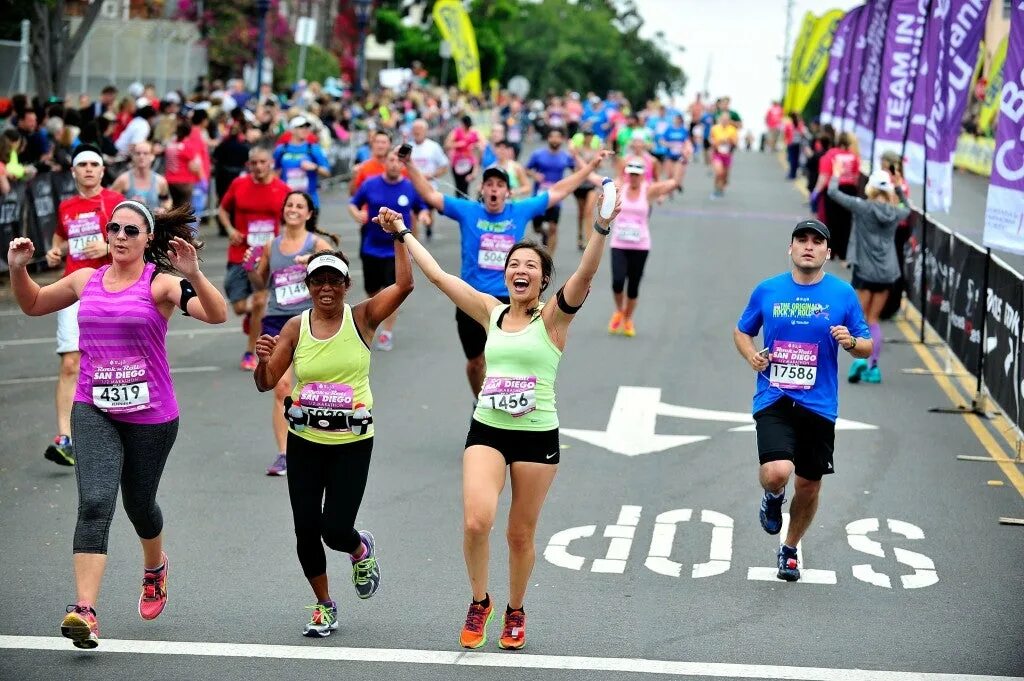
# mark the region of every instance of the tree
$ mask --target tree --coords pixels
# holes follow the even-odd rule
[[[36,92],[43,101],[52,96],[64,97],[71,65],[100,12],[102,2],[93,2],[85,7],[81,23],[72,35],[65,17],[65,0],[35,0],[31,2],[14,2],[12,7],[3,9],[5,25],[11,26],[25,19],[31,20],[30,47],[30,59],[35,81]]]

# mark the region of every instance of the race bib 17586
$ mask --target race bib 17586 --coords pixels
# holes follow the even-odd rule
[[[816,380],[818,357],[818,344],[778,340],[773,343],[770,358],[771,363],[769,367],[771,385],[778,388],[787,389],[810,390],[814,385]]]

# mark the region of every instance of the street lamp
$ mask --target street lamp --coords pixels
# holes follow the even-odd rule
[[[363,84],[366,78],[366,59],[365,54],[366,30],[373,12],[373,0],[353,0],[355,13],[359,35],[359,44],[357,74],[355,92],[357,96],[363,95]]]
[[[255,94],[258,99],[260,94],[262,82],[264,53],[266,34],[266,16],[270,8],[271,0],[257,0],[256,5],[258,21],[258,40],[256,54]]]

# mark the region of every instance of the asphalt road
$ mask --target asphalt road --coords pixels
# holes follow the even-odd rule
[[[508,654],[496,648],[497,621],[487,648],[465,655],[456,644],[469,596],[461,549],[461,453],[471,409],[451,305],[421,275],[399,318],[393,353],[375,353],[372,373],[377,434],[369,482],[358,523],[376,535],[384,586],[372,600],[360,602],[350,588],[347,556],[328,557],[342,630],[324,641],[300,636],[312,598],[296,559],[285,480],[262,475],[273,456],[269,396],[256,394],[250,375],[236,368],[244,344],[237,319],[213,328],[176,316],[169,351],[182,413],[180,433],[159,491],[171,568],[169,605],[158,621],[142,622],[136,613],[141,555],[130,525],[119,508],[111,532],[110,559],[99,606],[102,642],[95,652],[78,651],[58,635],[58,624],[74,595],[70,556],[76,506],[75,474],[42,459],[53,428],[54,318],[23,318],[6,295],[0,301],[0,667],[1,678],[268,679],[330,676],[405,679],[631,679],[651,678],[929,679],[1024,676],[1024,528],[998,524],[999,517],[1024,517],[1024,481],[1017,466],[956,461],[955,455],[1010,451],[994,423],[928,412],[963,393],[959,381],[902,374],[900,368],[927,366],[939,350],[906,344],[886,345],[882,386],[841,386],[841,416],[851,422],[837,433],[836,475],[826,479],[819,513],[803,545],[805,580],[791,585],[773,579],[777,540],[762,533],[756,518],[759,495],[754,437],[747,425],[754,376],[732,347],[731,330],[755,283],[787,267],[786,245],[802,201],[769,155],[745,154],[736,159],[733,186],[722,201],[709,201],[710,181],[701,165],[690,170],[685,195],[654,210],[653,239],[633,339],[607,336],[605,328],[611,309],[608,260],[574,326],[557,381],[563,461],[537,530],[538,560],[526,602],[530,625],[527,650]],[[508,595],[504,526],[506,491],[492,540],[492,597],[501,605]],[[458,228],[442,218],[430,248],[450,271],[458,271]],[[356,230],[344,214],[342,194],[327,195],[323,224],[338,231],[354,256]],[[225,241],[211,236],[204,266],[214,280],[222,278]],[[566,236],[556,257],[557,279],[563,281],[577,262],[573,238]],[[564,235],[574,231],[575,205],[571,198],[561,216]],[[886,323],[887,338],[902,338],[906,325]]]

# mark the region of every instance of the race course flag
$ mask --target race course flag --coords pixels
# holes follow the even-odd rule
[[[1024,255],[1024,0],[1013,0],[1011,5],[1010,30],[1003,72],[1005,76],[999,99],[996,145],[988,194],[983,242],[985,246]]]
[[[458,75],[459,88],[472,94],[482,95],[482,81],[477,43],[474,30],[468,14],[459,0],[437,0],[433,9],[433,17],[443,38],[450,44]]]
[[[850,59],[853,52],[854,31],[856,27],[857,19],[863,8],[858,6],[843,16],[836,31],[829,54],[829,59],[820,120],[821,124],[829,124],[841,119],[842,113],[845,107],[845,79],[848,75]]]
[[[803,113],[827,69],[834,36],[844,13],[840,10],[832,10],[815,20],[800,53],[795,52],[790,74],[790,87],[788,91],[789,108],[783,110]]]

